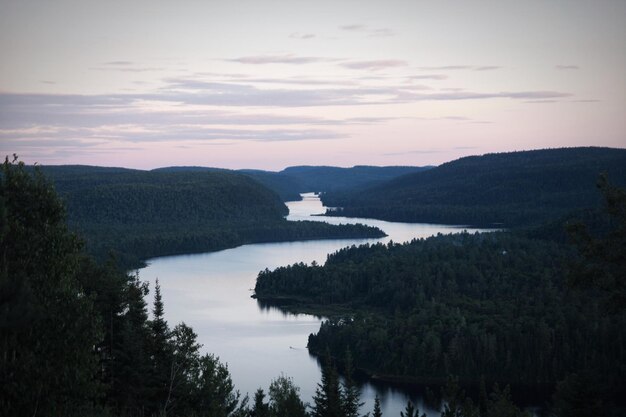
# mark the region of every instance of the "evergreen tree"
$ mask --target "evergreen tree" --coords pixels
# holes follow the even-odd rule
[[[6,415],[62,415],[69,416],[85,414],[92,408],[95,400],[101,395],[103,386],[97,382],[98,360],[93,348],[102,340],[101,322],[95,312],[92,299],[86,294],[79,280],[79,264],[82,256],[81,244],[75,235],[69,232],[65,223],[65,211],[53,188],[37,169],[31,176],[15,156],[13,161],[5,160],[0,173],[0,388],[0,410]]]
[[[400,411],[400,417],[420,417],[416,414],[418,414],[418,412],[413,405],[412,401],[407,401],[405,410],[404,411]]]
[[[192,400],[195,409],[194,414],[199,417],[242,417],[249,414],[247,407],[247,397],[242,398],[234,386],[229,372],[227,366],[219,362],[219,359],[213,355],[205,354],[198,359],[198,366],[192,371],[191,380],[193,385]]]
[[[486,417],[530,417],[529,414],[522,411],[516,406],[512,402],[510,390],[509,386],[506,386],[504,390],[501,390],[497,384],[495,383],[488,406]],[[588,414],[598,417],[601,416],[598,414]]]
[[[292,379],[284,376],[281,376],[272,382],[269,389],[270,403],[269,405],[271,417],[307,417],[306,408],[299,395],[299,388],[295,386]]]
[[[254,403],[250,413],[250,417],[270,417],[269,404],[264,401],[265,397],[265,394],[262,388],[260,388],[255,392],[254,399]]]
[[[605,200],[605,209],[611,220],[611,230],[603,236],[599,237],[593,235],[588,226],[580,222],[568,225],[568,230],[578,248],[582,259],[573,266],[569,279],[571,285],[580,288],[593,288],[602,292],[606,297],[606,306],[608,311],[615,314],[626,311],[626,247],[626,190],[612,185],[608,181],[606,175],[601,175],[598,181],[598,186]]]
[[[346,417],[359,417],[359,409],[363,404],[360,400],[360,391],[353,378],[353,364],[352,355],[349,349],[348,349],[345,356],[344,379],[343,388],[341,395],[343,415]]]
[[[165,414],[167,406],[171,380],[173,363],[173,347],[171,341],[172,334],[164,317],[164,308],[159,283],[157,278],[155,286],[155,292],[152,312],[153,316],[150,322],[151,336],[151,355],[153,368],[152,375],[152,382],[153,398],[152,403],[153,411]]]
[[[327,351],[322,368],[321,381],[317,386],[315,395],[313,399],[314,402],[312,410],[313,417],[343,417],[341,392],[338,374],[332,360],[329,352]]]
[[[373,413],[373,417],[382,417],[383,414],[382,413],[380,405],[380,400],[377,394],[375,397]]]

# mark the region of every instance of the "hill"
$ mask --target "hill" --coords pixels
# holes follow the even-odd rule
[[[296,201],[301,199],[300,193],[311,192],[323,192],[343,190],[354,190],[374,186],[386,181],[406,174],[418,172],[432,168],[425,167],[388,166],[384,167],[372,166],[356,166],[348,168],[325,166],[292,166],[279,172],[249,169],[244,169],[233,171],[249,176],[277,193],[283,201]],[[229,171],[224,169],[205,167],[191,166],[187,167],[168,167],[155,169],[154,171],[178,172]]]
[[[348,168],[325,166],[295,166],[286,168],[280,174],[288,176],[299,182],[301,186],[300,192],[327,192],[341,190],[360,188],[366,186],[372,186],[406,174],[424,171],[432,167],[387,166],[382,167],[376,166],[356,166]]]
[[[342,208],[327,214],[332,215],[375,218],[393,221],[467,224],[487,226],[496,224],[508,227],[536,224],[565,215],[573,211],[597,206],[601,199],[594,186],[600,174],[606,172],[611,181],[620,187],[626,184],[626,149],[586,147],[542,150],[492,154],[462,158],[426,171],[405,175],[358,192],[328,192],[321,197],[326,206]]]
[[[215,250],[256,242],[345,237],[371,237],[384,235],[380,230],[363,226],[351,227],[338,227],[312,222],[288,222],[283,218],[289,211],[277,195],[248,176],[224,170],[198,169],[148,171],[82,166],[52,166],[41,168],[53,181],[56,189],[66,204],[69,224],[85,237],[88,250],[99,258],[104,258],[112,250],[122,264],[136,266],[142,260],[157,256]]]

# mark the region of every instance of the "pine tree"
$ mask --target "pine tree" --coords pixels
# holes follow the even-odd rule
[[[401,417],[426,417],[426,414],[424,413],[420,415],[419,412],[419,408],[414,406],[411,400],[407,401],[407,405],[404,411],[400,413]]]
[[[101,322],[95,312],[92,300],[85,292],[78,277],[79,263],[83,255],[80,241],[68,229],[65,222],[65,211],[52,186],[37,169],[32,175],[16,157],[12,162],[5,160],[0,173],[0,388],[0,409],[3,415],[87,415],[95,400],[102,392],[102,386],[97,383],[98,359],[93,350],[102,340]]]
[[[411,401],[408,401],[406,407],[404,411],[400,413],[401,417],[418,417],[418,412],[414,407]]]
[[[341,393],[338,374],[330,355],[330,352],[327,350],[322,369],[321,381],[318,385],[313,400],[314,404],[312,410],[312,417],[342,417],[343,413],[342,406]]]
[[[374,402],[373,417],[382,417],[382,413],[380,405],[380,400],[377,394]]]
[[[265,394],[262,388],[259,388],[255,393],[254,398],[254,402],[253,407],[250,413],[251,417],[270,417],[269,404],[264,402]]]
[[[359,409],[363,404],[360,400],[360,391],[353,378],[353,362],[352,355],[349,349],[347,349],[345,357],[345,372],[343,388],[341,395],[343,415],[346,417],[359,417]]]
[[[170,390],[170,385],[173,360],[173,347],[171,341],[171,333],[164,317],[164,308],[159,283],[157,278],[155,285],[155,291],[153,307],[152,311],[153,315],[150,325],[151,331],[151,356],[153,364],[152,380],[153,400],[152,406],[154,412],[160,412],[165,414],[168,400],[168,394]]]

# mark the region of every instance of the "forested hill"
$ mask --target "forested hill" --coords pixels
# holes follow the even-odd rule
[[[288,210],[276,195],[247,177],[227,172],[211,171],[152,172],[148,171],[92,167],[43,167],[44,172],[51,176],[60,195],[65,198],[71,223],[115,222],[117,224],[151,223],[157,221],[171,221],[173,216],[180,221],[201,223],[219,220],[244,220],[254,218],[266,220],[276,220],[287,214]]]
[[[325,166],[293,166],[285,169],[279,173],[297,180],[301,185],[301,192],[326,192],[340,190],[349,190],[361,188],[365,186],[372,186],[406,174],[420,172],[430,169],[432,167],[396,166],[356,166],[348,168]]]
[[[300,193],[309,192],[322,192],[342,190],[353,190],[376,185],[396,177],[429,169],[430,167],[387,166],[382,167],[374,166],[356,166],[348,168],[325,166],[292,166],[279,172],[249,169],[235,171],[249,176],[277,193],[283,201],[291,201],[300,200]],[[191,172],[210,171],[228,171],[216,168],[192,166],[188,167],[169,167],[156,169],[155,171],[180,172],[187,171]]]
[[[97,257],[105,258],[111,250],[117,254],[118,262],[126,266],[137,266],[141,260],[157,256],[215,250],[256,242],[345,237],[377,237],[384,234],[379,230],[365,227],[333,227],[329,225],[309,222],[287,222],[283,217],[289,212],[278,195],[247,176],[224,170],[211,170],[149,171],[81,166],[51,166],[42,168],[43,173],[52,179],[67,208],[69,224],[86,239],[88,250]]]
[[[600,198],[594,186],[601,173],[607,173],[609,180],[619,186],[626,185],[626,149],[587,147],[528,151],[465,157],[422,172],[406,175],[358,192],[330,192],[323,195],[322,199],[327,206],[344,208],[328,214],[358,217],[370,217],[393,221],[422,222],[485,225],[500,224],[506,227],[534,224],[559,217],[584,208],[597,207]]]

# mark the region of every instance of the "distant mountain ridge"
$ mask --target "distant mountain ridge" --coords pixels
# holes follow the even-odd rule
[[[347,191],[375,185],[400,176],[433,168],[429,166],[424,167],[408,166],[374,166],[358,165],[350,168],[327,166],[296,166],[288,167],[279,172],[253,169],[244,169],[233,171],[247,175],[276,192],[283,201],[291,201],[300,200],[300,193],[309,192],[326,192],[342,190]],[[223,171],[230,171],[225,169],[207,167],[189,166],[187,167],[169,167],[159,168],[152,171],[178,172]]]
[[[572,211],[597,206],[600,200],[595,184],[600,174],[605,172],[611,182],[621,186],[626,185],[626,149],[586,147],[537,150],[464,157],[425,171],[401,176],[376,186],[352,193],[328,192],[321,197],[326,206],[342,208],[329,215],[360,217],[370,217],[393,221],[450,223],[459,224],[516,226],[534,224],[560,216]]]

